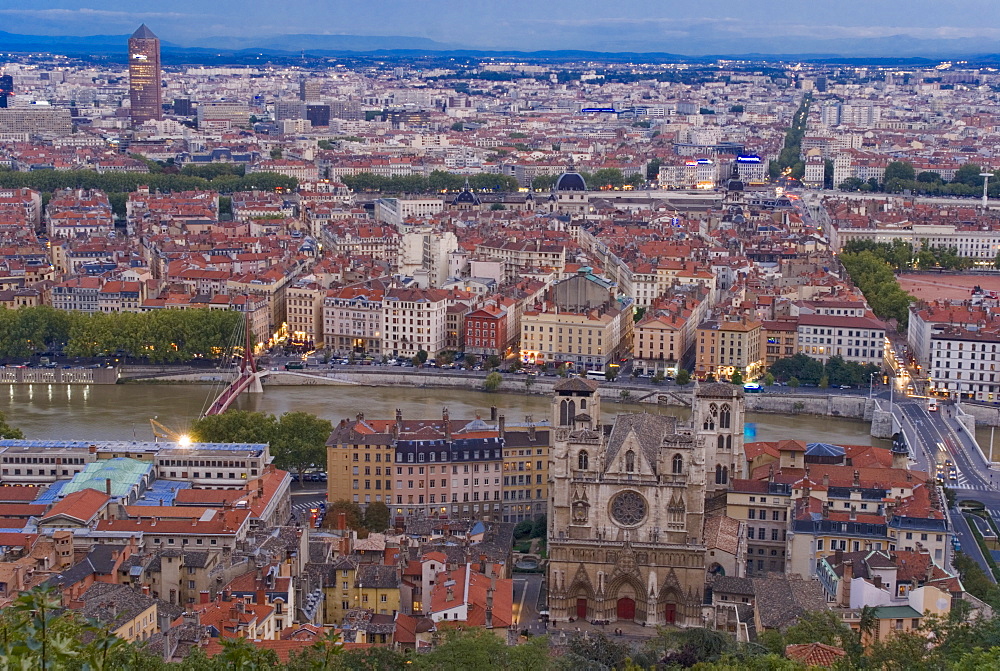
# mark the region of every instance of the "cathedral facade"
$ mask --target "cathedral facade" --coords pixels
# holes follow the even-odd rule
[[[682,427],[675,417],[642,413],[618,415],[611,427],[602,427],[597,382],[573,377],[555,384],[552,400],[553,444],[549,466],[550,496],[548,514],[548,587],[550,620],[559,621],[575,619],[637,622],[652,626],[667,624],[686,626],[700,625],[706,573],[704,530],[705,501],[726,486],[729,477],[737,476],[742,462],[743,392],[737,385],[721,383],[702,385],[694,393],[693,427]]]

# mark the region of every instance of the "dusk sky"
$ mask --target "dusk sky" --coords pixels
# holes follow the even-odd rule
[[[0,30],[16,33],[52,35],[125,34],[145,21],[163,40],[184,45],[203,44],[203,38],[215,36],[262,37],[301,33],[424,37],[452,46],[488,49],[585,49],[609,51],[650,50],[689,53],[721,50],[737,53],[786,47],[801,51],[813,46],[818,50],[838,44],[848,51],[876,39],[904,36],[919,44],[966,44],[1000,53],[1000,3],[995,0],[840,0],[836,2],[793,2],[789,0],[700,0],[696,1],[651,0],[412,0],[280,2],[253,0],[109,0],[89,3],[70,0],[0,0]]]

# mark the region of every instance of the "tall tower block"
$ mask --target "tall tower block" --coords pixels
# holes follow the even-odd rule
[[[128,41],[129,61],[129,87],[131,106],[131,118],[134,126],[149,120],[160,120],[162,115],[161,65],[160,60],[160,41],[146,25],[142,24],[132,35]]]

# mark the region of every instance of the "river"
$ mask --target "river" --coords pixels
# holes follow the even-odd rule
[[[75,440],[152,440],[151,417],[176,431],[183,432],[205,407],[213,388],[208,385],[179,384],[63,386],[38,384],[0,386],[0,405],[12,425],[20,428],[28,438]],[[306,411],[336,422],[363,412],[368,418],[393,418],[398,407],[406,418],[440,418],[442,407],[448,407],[451,419],[474,418],[477,412],[488,419],[491,406],[495,405],[510,424],[522,422],[529,413],[538,422],[549,417],[549,397],[450,389],[419,389],[402,387],[268,386],[264,394],[245,395],[236,403],[239,408],[279,414],[289,411]],[[832,417],[776,415],[749,413],[746,425],[746,440],[802,439],[808,442],[888,446],[890,442],[871,438],[867,422]],[[632,404],[603,402],[604,419],[609,422],[617,412],[649,412],[669,414],[687,418],[688,409]]]

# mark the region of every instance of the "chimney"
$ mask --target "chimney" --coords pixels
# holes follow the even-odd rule
[[[536,427],[533,421],[531,416],[529,415],[527,419],[529,420],[528,425],[528,438],[530,442],[534,442],[536,439]]]
[[[336,529],[342,531],[346,531],[346,512],[341,511],[337,513],[336,520]]]
[[[490,407],[490,417],[491,421],[496,421],[497,419],[497,407],[494,405]]]
[[[91,444],[90,446],[89,444],[89,453],[94,455],[97,451],[97,447],[95,444]]]
[[[444,429],[445,438],[448,440],[452,439],[450,424],[449,411],[447,407],[442,408],[442,421]]]
[[[393,430],[393,434],[396,439],[398,439],[400,434],[403,418],[401,409],[396,409],[395,418],[395,422]]]
[[[774,479],[774,468],[773,463],[769,465],[768,472],[768,483],[772,483]]]
[[[925,574],[925,583],[930,582],[933,578],[934,569],[934,565],[929,556],[928,557],[927,566]]]
[[[264,605],[267,603],[266,594],[266,590],[262,588],[256,591],[256,605]]]
[[[859,471],[855,468],[853,475],[853,486],[856,487],[860,487],[860,475]]]
[[[850,512],[850,520],[852,521],[856,521],[857,519],[857,509],[855,505],[851,505]]]
[[[830,479],[829,480],[829,475],[828,473],[824,473],[822,480],[824,487],[829,487]]]
[[[222,597],[222,601],[228,602],[231,601],[231,592],[228,588],[223,590]]]
[[[479,554],[480,568],[480,573],[487,575],[487,558],[485,554]]]
[[[851,585],[853,578],[853,564],[852,560],[848,560],[843,563],[843,591],[842,593],[844,606],[850,607]]]
[[[454,590],[450,585],[446,591],[446,595],[445,602],[451,602],[455,600]]]
[[[106,478],[105,483],[106,489],[106,493],[109,498],[112,494],[111,484],[111,480],[110,478]]]
[[[501,413],[498,418],[498,429],[499,437],[503,438],[505,434],[505,416]]]
[[[364,412],[360,412],[356,414],[356,419],[359,423],[364,421]]]
[[[836,549],[833,556],[834,558],[834,564],[841,564],[843,561],[843,551],[839,549]]]
[[[208,590],[204,590],[200,592],[200,597],[199,604],[205,604],[209,603],[210,599],[210,594]]]
[[[822,517],[826,519],[829,515],[830,511],[830,506],[829,502],[823,502],[822,505]]]

